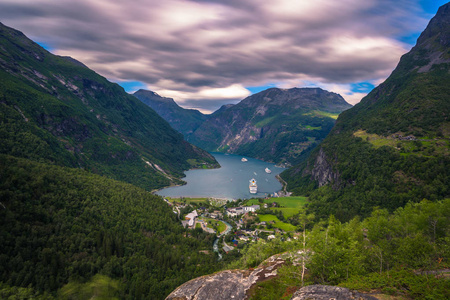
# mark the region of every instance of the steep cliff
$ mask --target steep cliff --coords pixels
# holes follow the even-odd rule
[[[288,189],[298,194],[311,194],[311,208],[321,215],[333,213],[341,219],[346,220],[357,214],[367,215],[375,205],[391,209],[404,205],[409,201],[419,201],[425,198],[432,200],[442,199],[450,196],[450,139],[450,70],[450,3],[440,8],[409,53],[405,54],[388,79],[377,87],[357,105],[341,114],[329,135],[307,160],[282,174],[283,179],[288,183]]]

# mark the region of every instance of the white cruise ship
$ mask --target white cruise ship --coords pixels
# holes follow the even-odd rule
[[[256,194],[257,192],[257,186],[256,181],[255,179],[251,179],[249,185],[249,189],[251,194]]]
[[[269,174],[271,173],[271,170],[269,168],[265,168],[265,172]]]
[[[242,162],[246,162],[249,161],[245,158],[242,158],[241,160]]]

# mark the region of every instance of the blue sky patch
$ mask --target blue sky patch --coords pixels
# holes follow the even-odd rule
[[[253,94],[255,94],[270,88],[276,87],[276,85],[274,84],[267,84],[269,85],[258,86],[248,87],[244,87],[248,90]]]
[[[352,83],[350,86],[351,92],[356,93],[368,93],[375,87],[372,83],[368,82],[360,82],[358,83]]]
[[[43,42],[36,42],[37,44],[46,50],[50,52],[51,52],[55,49],[54,48],[47,44]]]
[[[133,93],[140,89],[147,89],[146,83],[145,85],[144,83],[137,81],[121,81],[117,83],[124,88],[127,93]]]

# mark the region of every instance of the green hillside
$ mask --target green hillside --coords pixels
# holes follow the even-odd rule
[[[120,283],[116,296],[122,299],[163,299],[172,289],[191,278],[216,270],[218,265],[215,255],[201,253],[200,250],[210,250],[214,236],[198,231],[191,231],[188,236],[172,211],[160,198],[132,185],[75,169],[39,163],[4,155],[0,155],[0,233],[0,281],[10,286],[29,287],[40,293],[45,291],[54,296],[66,283],[79,284],[89,282],[94,275],[101,274]]]
[[[351,107],[341,96],[318,88],[295,88],[287,90],[272,88],[248,97],[237,104],[220,110],[209,117],[187,140],[206,150],[233,153],[248,156],[289,166],[299,161],[301,157],[325,138],[333,126],[339,113]]]
[[[111,83],[82,64],[70,58],[52,55],[17,31],[0,24],[0,114],[1,118],[0,133],[2,140],[0,151],[2,153],[60,165],[84,168],[93,172],[132,183],[150,190],[175,183],[179,183],[184,170],[206,164],[215,164],[214,158],[205,152],[190,145],[160,117],[151,109],[126,92],[119,85]],[[189,164],[188,159],[196,164]]]
[[[311,203],[310,208],[323,217],[333,212],[340,220],[347,220],[358,213],[366,217],[374,207],[382,207],[392,210],[411,201],[417,202],[423,199],[438,200],[450,196],[450,84],[449,66],[450,62],[450,6],[445,4],[439,11],[419,38],[415,47],[402,57],[397,67],[386,81],[376,88],[358,104],[340,115],[333,130],[320,146],[314,150],[308,160],[282,174],[283,179],[288,182],[288,189],[297,194],[309,194]]]
[[[134,93],[133,95],[147,105],[153,109],[173,127],[174,129],[183,134],[186,139],[209,117],[203,114],[199,111],[194,109],[185,109],[181,107],[171,98],[162,97],[151,91],[141,89]]]

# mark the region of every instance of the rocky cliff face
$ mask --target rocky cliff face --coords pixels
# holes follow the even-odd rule
[[[329,183],[334,182],[335,186],[339,186],[340,177],[338,172],[333,170],[332,164],[328,161],[329,159],[322,148],[320,148],[319,152],[314,162],[312,169],[305,168],[302,175],[304,176],[309,174],[312,178],[318,182],[319,187]]]
[[[188,140],[193,143],[207,150],[241,154],[279,163],[292,164],[303,152],[322,140],[334,124],[334,120],[340,112],[351,107],[341,96],[316,88],[295,88],[287,90],[273,88],[248,97],[237,104],[213,114],[209,119],[200,126]]]

